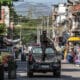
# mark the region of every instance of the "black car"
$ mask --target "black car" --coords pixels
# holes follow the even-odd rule
[[[54,76],[59,77],[60,77],[61,73],[61,62],[58,58],[57,55],[57,51],[54,51],[56,50],[50,47],[48,47],[44,49],[41,49],[43,48],[39,46],[38,48],[38,46],[33,48],[32,48],[31,52],[28,54],[28,58],[27,67],[28,71],[27,69],[27,74],[29,77],[33,76],[33,73],[36,72],[42,72],[43,73],[48,72],[52,72]]]

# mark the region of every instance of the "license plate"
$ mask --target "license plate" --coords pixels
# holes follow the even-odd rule
[[[40,67],[45,68],[49,68],[49,65],[43,65]]]

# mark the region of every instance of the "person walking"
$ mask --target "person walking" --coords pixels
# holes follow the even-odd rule
[[[76,54],[74,60],[75,60],[75,64],[78,66],[80,66],[80,45],[76,45],[75,48],[75,52]]]

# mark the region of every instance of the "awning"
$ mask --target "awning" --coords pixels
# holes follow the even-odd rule
[[[68,41],[80,41],[80,37],[70,37],[69,36]]]

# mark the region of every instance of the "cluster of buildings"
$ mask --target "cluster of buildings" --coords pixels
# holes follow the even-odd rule
[[[53,36],[53,38],[57,36],[60,37],[58,36],[62,36],[63,32],[66,32],[70,34],[70,36],[73,36],[73,31],[79,31],[80,27],[79,29],[80,23],[79,24],[80,18],[80,0],[67,0],[67,3],[61,3],[57,5],[53,5],[52,8],[52,23],[53,21],[52,27],[54,27]]]

